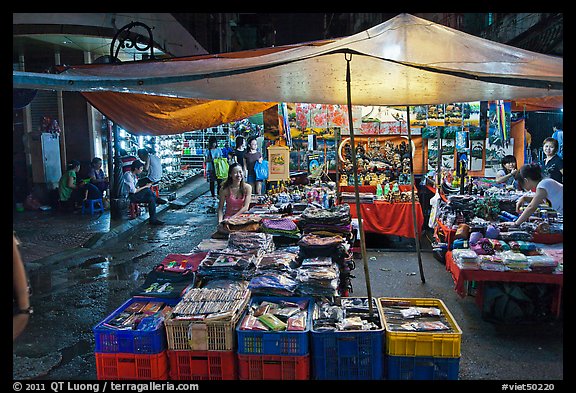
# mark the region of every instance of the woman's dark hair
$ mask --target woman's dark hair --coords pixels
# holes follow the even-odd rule
[[[250,145],[253,140],[257,140],[257,138],[255,137],[250,137],[247,141],[247,146],[250,151],[251,149]]]
[[[235,167],[240,167],[242,171],[242,168],[240,164],[236,162],[235,162],[231,164],[230,165],[228,171],[228,176],[222,185],[221,188],[226,188],[231,186],[233,182],[232,172]],[[240,183],[240,193],[243,197],[244,195],[244,178],[243,178]]]
[[[139,157],[143,157],[147,158],[149,156],[149,152],[148,150],[144,148],[140,148],[139,150],[138,148],[137,154]]]
[[[141,168],[139,167],[144,167],[144,163],[142,161],[138,160],[134,160],[131,164],[131,170],[135,170]]]
[[[213,144],[217,144],[217,140],[215,136],[214,137],[213,135],[209,137],[208,141],[208,145],[210,148]]]
[[[244,137],[242,136],[237,136],[235,140],[235,144],[236,148],[237,148],[242,145],[242,144],[244,141]]]
[[[559,148],[559,144],[557,140],[556,139],[551,137],[548,137],[544,139],[542,145],[546,144],[547,143],[551,143],[553,147],[553,153],[557,153]]]
[[[75,160],[71,160],[67,165],[67,170],[70,170],[75,168],[76,167],[81,165],[81,163],[79,161]]]
[[[96,164],[103,161],[102,158],[96,157],[94,157],[91,162],[92,165]]]
[[[521,187],[524,188],[524,178],[529,179],[533,181],[538,182],[542,180],[542,170],[539,164],[535,163],[530,163],[532,164],[527,164],[522,166],[519,171],[517,177],[518,182]]]
[[[507,174],[509,172],[505,166],[505,165],[511,163],[517,164],[517,162],[515,156],[511,155],[506,155],[502,158],[501,163],[502,167]]]

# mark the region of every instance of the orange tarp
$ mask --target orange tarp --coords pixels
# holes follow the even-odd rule
[[[549,110],[552,109],[559,109],[563,108],[563,96],[549,96],[547,97],[527,98],[512,101],[511,110],[515,112],[524,111]]]
[[[103,92],[95,93],[83,92],[84,97],[97,109],[126,130],[137,135],[169,135],[202,129],[244,119],[276,105],[276,103],[264,102],[246,102],[169,97],[141,94],[110,92]]]

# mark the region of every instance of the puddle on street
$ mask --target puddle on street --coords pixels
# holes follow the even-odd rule
[[[100,280],[116,281],[119,280],[137,280],[141,273],[135,266],[131,258],[125,262],[113,264],[105,257],[95,257],[87,260],[77,266],[70,268],[44,271],[41,269],[30,273],[30,285],[35,296],[45,295],[55,291],[79,284],[84,284]]]

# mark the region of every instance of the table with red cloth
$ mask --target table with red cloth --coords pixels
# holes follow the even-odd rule
[[[372,185],[361,185],[363,186],[358,186],[358,189],[360,193],[370,193],[375,194],[376,192],[377,187]],[[339,188],[340,192],[355,192],[355,187],[353,186],[340,186]],[[400,184],[398,189],[402,192],[410,191],[412,187],[408,184]],[[417,190],[415,190],[415,193],[417,193]]]
[[[555,286],[554,294],[551,304],[551,309],[555,316],[559,316],[561,308],[563,280],[563,274],[525,272],[503,271],[495,271],[471,269],[461,269],[455,262],[452,256],[452,252],[448,251],[445,258],[446,264],[446,268],[452,275],[455,285],[455,291],[460,297],[465,297],[467,293],[466,288],[466,282],[477,282],[476,303],[479,307],[483,307],[483,298],[484,282],[517,282],[528,283],[551,284]]]
[[[361,211],[363,222],[363,228],[364,232],[368,232],[392,235],[400,236],[410,238],[415,238],[414,225],[411,202],[391,203],[383,201],[375,201],[371,204],[360,204]],[[422,228],[424,220],[421,206],[419,202],[415,202],[418,231],[419,235],[422,233]],[[357,218],[356,206],[350,203],[350,212],[352,218]]]

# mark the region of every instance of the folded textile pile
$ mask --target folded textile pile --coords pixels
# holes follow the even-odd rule
[[[454,261],[459,267],[461,269],[472,269],[476,270],[480,269],[479,259],[478,255],[475,251],[468,249],[453,249],[452,254]]]
[[[242,214],[224,219],[218,227],[218,231],[224,233],[229,233],[241,231],[248,232],[257,232],[260,228],[260,224],[262,220],[261,216],[254,214]]]
[[[300,232],[297,226],[292,219],[285,217],[281,218],[266,218],[262,220],[260,232],[267,233],[274,235],[280,235],[295,238],[300,238]]]
[[[296,260],[297,256],[297,253],[291,252],[284,249],[274,251],[265,253],[262,257],[258,266],[258,271],[273,270],[284,272],[289,272],[293,269],[297,267],[298,263]]]
[[[294,296],[298,286],[298,282],[292,277],[292,272],[272,270],[263,270],[256,273],[251,279],[248,287],[253,295],[272,296]]]
[[[505,271],[510,270],[503,263],[502,258],[497,254],[492,255],[479,255],[479,263],[481,270],[496,271]]]
[[[520,252],[515,252],[511,250],[507,251],[504,251],[499,254],[503,258],[503,262],[510,270],[519,271],[530,271],[529,263],[526,255]]]
[[[259,261],[259,257],[253,252],[249,252],[227,248],[223,250],[214,250],[209,252],[199,265],[198,270],[198,274],[202,280],[223,279],[228,279],[249,280],[256,270],[257,265]]]
[[[553,273],[557,266],[558,266],[558,262],[550,256],[546,255],[532,255],[527,257],[530,269],[534,272],[541,273]]]
[[[350,213],[350,208],[348,204],[343,204],[326,209],[318,208],[312,205],[308,206],[302,213],[298,225],[304,234],[310,233],[325,236],[339,235],[347,239],[351,239],[352,228],[351,223],[352,219]]]
[[[242,250],[261,250],[263,253],[275,250],[274,242],[271,234],[256,232],[246,232],[240,231],[236,232],[230,233],[228,240],[228,247],[233,249]]]

